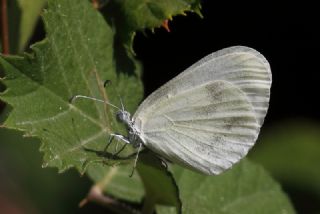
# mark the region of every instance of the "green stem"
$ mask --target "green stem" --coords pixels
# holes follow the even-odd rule
[[[144,202],[143,206],[142,211],[143,214],[152,214],[154,212],[155,206],[155,202],[154,198],[150,197],[147,197]]]

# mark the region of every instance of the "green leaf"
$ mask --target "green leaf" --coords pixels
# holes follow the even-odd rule
[[[132,52],[132,44],[136,31],[140,31],[146,29],[153,29],[160,26],[165,20],[169,19],[171,20],[173,16],[180,15],[185,15],[186,12],[193,12],[198,13],[201,17],[200,8],[200,0],[151,0],[147,1],[143,0],[115,0],[113,1],[109,1],[103,11],[106,15],[106,17],[109,21],[109,23],[113,25],[119,35],[120,41],[125,44],[126,48],[130,49]]]
[[[44,5],[47,0],[12,0],[8,2],[9,25],[10,41],[10,53],[18,53],[24,50],[25,47],[33,33],[36,24],[40,16],[40,12]]]
[[[234,214],[267,213],[281,213],[286,214],[291,213],[295,213],[286,195],[282,192],[280,187],[266,172],[263,168],[246,160],[243,160],[229,171],[217,176],[207,176],[174,166],[173,173],[179,187],[182,204],[182,210],[184,214],[191,213],[197,213]],[[170,208],[168,209],[162,206],[158,208],[158,214],[165,213],[176,213]]]
[[[146,150],[140,153],[136,171],[140,174],[134,173],[132,177],[128,177],[133,169],[133,165],[132,164],[124,166],[115,166],[111,168],[107,168],[100,164],[93,164],[89,166],[88,171],[89,176],[94,180],[98,181],[96,185],[112,196],[136,203],[140,203],[144,197],[144,205],[143,210],[147,212],[147,211],[153,210],[155,205],[158,204],[174,206],[179,211],[181,207],[181,204],[177,187],[173,177],[162,162],[157,156],[157,155],[148,150]]]
[[[141,211],[144,213],[150,213],[154,210],[156,205],[167,205],[174,206],[179,213],[181,210],[181,201],[180,201],[178,188],[172,174],[168,171],[166,166],[157,156],[157,155],[150,151],[147,151],[140,154],[140,160],[137,168],[141,177],[143,183],[145,187],[146,191],[143,210]]]
[[[7,88],[0,98],[12,106],[11,112],[7,111],[4,126],[25,131],[26,135],[38,137],[42,142],[40,150],[44,152],[44,166],[58,167],[59,171],[63,171],[71,167],[75,167],[83,173],[87,168],[90,177],[106,192],[117,197],[135,202],[140,202],[144,193],[140,179],[136,174],[132,179],[128,177],[132,167],[119,165],[111,168],[100,163],[105,161],[109,164],[124,164],[128,162],[122,159],[114,160],[107,160],[117,144],[112,144],[107,154],[102,152],[107,142],[108,135],[115,130],[124,133],[124,127],[115,120],[115,110],[109,106],[104,105],[86,100],[80,100],[73,104],[69,103],[70,98],[78,93],[106,100],[116,105],[120,106],[118,94],[123,98],[126,108],[133,113],[142,95],[142,85],[139,79],[140,69],[139,65],[125,49],[113,48],[119,45],[114,37],[114,33],[98,12],[94,10],[89,2],[81,1],[53,1],[48,2],[48,10],[44,12],[44,21],[47,33],[47,39],[32,46],[33,54],[26,54],[22,57],[4,57],[0,59],[1,65],[7,76],[3,81]],[[171,195],[165,200],[160,201],[159,196],[155,194],[154,197],[156,202],[176,204],[176,195]],[[112,80],[112,85],[108,87],[106,92],[102,86],[103,80]],[[139,168],[141,172],[152,171],[148,164],[145,169],[141,163]],[[176,191],[176,187],[170,188],[173,183],[169,178],[168,191]],[[129,146],[121,155],[126,156],[131,150]],[[152,173],[163,177],[164,171]],[[150,184],[147,188],[147,195],[152,190]]]
[[[113,47],[114,43],[114,33],[98,12],[86,1],[75,1],[51,0],[48,4],[48,10],[44,12],[44,21],[47,33],[47,39],[32,46],[33,54],[26,54],[22,57],[1,57],[1,65],[7,76],[3,81],[8,89],[1,95],[1,99],[10,104],[13,108],[5,122],[4,126],[25,131],[26,135],[39,137],[42,143],[40,148],[44,153],[44,166],[54,166],[63,171],[71,167],[75,167],[82,172],[88,163],[106,160],[97,152],[89,152],[88,149],[95,151],[102,151],[107,142],[108,134],[115,130],[121,133],[125,128],[118,124],[114,116],[116,110],[109,106],[86,100],[79,100],[72,104],[69,103],[70,98],[78,93],[107,100],[119,106],[119,99],[116,90],[122,97],[128,110],[133,112],[142,96],[142,85],[139,79],[139,65],[127,57],[127,61],[121,63],[131,65],[125,73],[116,72],[118,61],[114,57]],[[105,90],[102,83],[106,80],[112,80],[112,85]],[[130,153],[130,146],[122,154]]]
[[[320,124],[305,120],[299,120],[283,122],[271,127],[263,133],[261,140],[250,155],[254,160],[260,163],[273,174],[273,176],[282,182],[304,190],[309,190],[310,192],[314,192],[320,196],[320,170],[319,166],[320,160],[320,132],[319,134]]]

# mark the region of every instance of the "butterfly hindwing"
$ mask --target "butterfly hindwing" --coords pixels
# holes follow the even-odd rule
[[[159,103],[159,109],[155,109],[153,113],[145,114],[139,118],[141,121],[141,136],[145,141],[145,145],[149,148],[167,159],[201,172],[208,174],[218,174],[231,166],[242,158],[254,144],[259,132],[259,127],[252,106],[246,98],[243,92],[228,82],[222,81],[215,81],[189,90]]]

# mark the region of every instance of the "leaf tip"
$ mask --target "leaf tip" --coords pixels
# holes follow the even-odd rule
[[[170,32],[169,23],[169,19],[167,19],[163,21],[161,25],[167,32]]]

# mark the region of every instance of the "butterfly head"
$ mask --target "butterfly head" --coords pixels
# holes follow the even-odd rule
[[[131,116],[129,112],[124,110],[121,110],[117,112],[116,117],[119,122],[123,122],[124,123],[130,127],[131,123]]]

